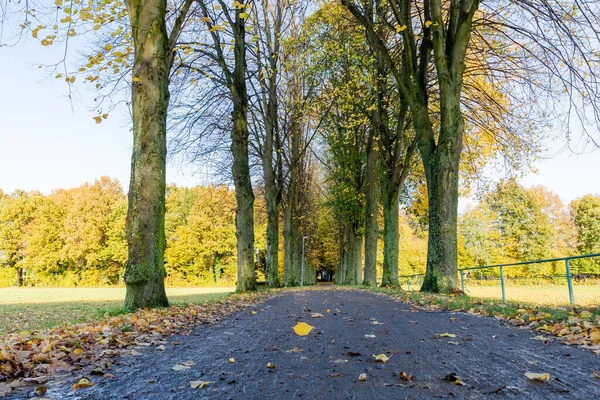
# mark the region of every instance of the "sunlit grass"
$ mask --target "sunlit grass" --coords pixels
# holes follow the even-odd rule
[[[0,292],[0,335],[15,332],[42,330],[67,323],[71,324],[98,319],[107,312],[111,314],[117,314],[121,312],[121,308],[125,293],[125,288],[2,288]],[[171,304],[199,304],[206,301],[224,297],[234,292],[235,288],[168,288],[167,293]]]
[[[560,306],[569,305],[569,294],[567,285],[512,285],[508,284],[505,289],[506,297],[507,301],[524,302],[535,304],[554,306]],[[574,285],[574,296],[575,304],[583,306],[596,306],[600,305],[600,285]],[[489,286],[467,285],[465,287],[467,295],[478,298],[495,299],[502,299],[501,287],[498,282],[498,286]],[[413,283],[410,288],[411,292],[420,288]],[[407,290],[407,286],[404,282],[403,289]]]

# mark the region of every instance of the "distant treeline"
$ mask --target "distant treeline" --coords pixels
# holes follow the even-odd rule
[[[90,286],[121,284],[127,255],[125,225],[127,210],[127,199],[119,182],[103,176],[93,183],[70,189],[59,189],[46,196],[38,192],[15,191],[11,194],[0,193],[0,286]],[[168,274],[167,283],[174,285],[192,284],[197,285],[234,285],[236,264],[235,251],[235,193],[225,186],[215,186],[184,188],[171,185],[167,191],[166,237],[167,247],[165,258]],[[257,229],[264,228],[257,215]],[[257,232],[257,240],[261,241],[261,232]]]
[[[46,196],[38,192],[16,191],[10,194],[0,193],[0,286],[90,286],[121,284],[127,255],[127,247],[124,229],[127,209],[127,199],[119,182],[103,176],[100,180],[71,189],[59,189]],[[512,179],[500,183],[461,214],[459,222],[459,267],[482,265],[600,252],[600,196],[587,195],[566,206],[556,194],[541,186],[526,189]],[[187,188],[170,185],[167,192],[166,235],[167,248],[165,259],[169,285],[234,285],[236,277],[235,193],[225,185]],[[403,207],[400,216],[400,274],[424,273],[427,247],[426,205],[422,199]],[[313,235],[307,243],[307,262],[316,270],[334,272],[339,264],[339,231],[331,208],[321,207],[317,213],[308,217],[315,220]],[[255,232],[259,280],[263,279],[266,220],[264,203],[258,195],[255,207]],[[506,269],[508,277],[564,275],[564,263],[555,263]],[[572,261],[573,274],[600,274],[599,259]],[[381,275],[382,254],[378,256],[378,275]],[[483,276],[494,276],[498,271],[489,271]]]

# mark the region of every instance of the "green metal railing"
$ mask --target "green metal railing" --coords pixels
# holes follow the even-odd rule
[[[567,283],[569,294],[570,304],[574,304],[573,277],[571,273],[571,268],[570,264],[571,260],[596,257],[600,257],[600,253],[596,253],[594,254],[590,254],[566,257],[521,262],[498,264],[484,266],[463,268],[458,269],[461,279],[461,287],[463,292],[465,292],[465,271],[470,271],[486,269],[499,268],[499,272],[502,294],[502,301],[506,303],[506,298],[504,268],[507,267],[519,266],[561,261],[565,261],[565,268]],[[407,279],[407,288],[410,292],[410,282],[411,278],[419,278],[419,286],[421,286],[423,278],[426,274],[414,274],[412,275],[405,275],[399,276],[400,279],[405,278]]]

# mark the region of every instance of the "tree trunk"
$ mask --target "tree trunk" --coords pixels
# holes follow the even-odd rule
[[[357,265],[355,260],[356,258],[356,245],[357,241],[355,232],[352,226],[346,226],[346,245],[345,250],[347,259],[346,264],[345,279],[344,283],[348,285],[353,285],[357,282],[355,281],[356,275],[356,269]]]
[[[364,276],[363,285],[368,286],[376,286],[376,270],[377,248],[378,231],[377,210],[378,202],[376,188],[377,175],[376,166],[376,151],[373,145],[373,134],[370,134],[367,146],[367,157],[365,183],[366,184],[365,191],[365,249]]]
[[[278,260],[279,238],[279,216],[278,207],[276,199],[276,194],[274,186],[271,188],[265,183],[265,195],[267,210],[267,224],[266,247],[266,264],[267,280],[269,287],[277,287],[279,284],[279,267]],[[268,180],[265,177],[265,182]]]
[[[362,258],[362,239],[359,235],[355,235],[354,251],[354,255],[353,259],[354,263],[354,285],[360,285],[363,281]]]
[[[384,258],[383,265],[382,286],[399,286],[398,271],[399,241],[399,228],[398,224],[399,214],[399,188],[395,185],[391,185],[392,187],[388,186],[384,189],[383,194],[384,228]]]
[[[246,51],[244,19],[240,18],[240,13],[236,12],[234,27],[234,51],[235,65],[233,75],[232,95],[233,101],[233,123],[231,148],[233,156],[233,165],[232,169],[235,188],[237,205],[236,214],[237,264],[238,268],[236,290],[240,292],[256,289],[256,282],[254,256],[254,196],[250,176],[248,142],[249,134],[247,121],[248,101],[246,82]]]
[[[278,57],[270,57],[270,69],[268,98],[265,116],[265,136],[264,151],[262,156],[262,160],[265,188],[265,200],[267,209],[266,262],[267,280],[270,288],[279,286],[279,267],[278,260],[279,238],[279,206],[277,184],[276,186],[275,168],[273,164],[274,143],[279,143],[278,104],[277,93]],[[274,53],[277,54],[279,50],[279,24],[275,24],[275,38],[273,38],[275,49]],[[278,156],[281,148],[277,145]]]
[[[291,201],[288,201],[284,211],[284,283],[286,287],[298,286],[300,282],[300,278],[298,274],[297,261],[294,259],[298,256],[296,251],[298,238],[297,231],[294,226],[293,217],[294,212]]]
[[[464,122],[460,108],[460,97],[449,103],[457,105],[450,112],[448,117],[442,120],[443,125],[441,129],[439,142],[433,155],[423,157],[427,180],[429,216],[428,251],[426,275],[421,290],[428,292],[440,292],[451,293],[457,288],[457,265],[458,261],[457,252],[457,217],[458,195],[459,164],[462,147],[462,137],[464,129]]]
[[[164,225],[165,206],[166,134],[166,118],[169,101],[169,81],[170,59],[168,37],[165,21],[166,7],[165,1],[150,0],[146,1],[128,1],[127,6],[130,16],[135,52],[133,68],[132,106],[133,122],[133,145],[126,231],[128,247],[128,257],[124,279],[126,283],[126,295],[124,305],[129,310],[146,307],[168,306],[164,285],[165,272],[164,263],[165,236]]]

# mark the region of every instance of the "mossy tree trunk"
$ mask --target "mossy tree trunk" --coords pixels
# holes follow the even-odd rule
[[[167,148],[166,143],[166,119],[169,102],[169,75],[173,60],[172,51],[192,1],[186,1],[182,7],[169,36],[166,25],[166,2],[158,0],[127,0],[126,4],[130,19],[134,49],[132,96],[133,134],[133,146],[126,229],[128,248],[128,257],[124,279],[126,284],[125,309],[134,309],[146,307],[169,306],[164,286],[166,273],[164,265],[165,235],[165,180]]]
[[[233,122],[231,151],[233,155],[233,165],[232,169],[237,201],[236,217],[237,263],[238,268],[236,290],[240,292],[256,289],[254,242],[254,195],[250,176],[249,159],[249,134],[247,118],[248,110],[248,98],[246,84],[246,43],[245,18],[240,18],[240,12],[236,12],[233,26],[234,34],[234,68],[232,76]]]
[[[365,252],[363,286],[376,286],[376,276],[377,246],[379,229],[377,220],[378,216],[377,176],[377,154],[374,141],[375,130],[372,130],[369,135],[367,146],[367,157],[365,177]]]
[[[384,222],[384,255],[382,277],[382,286],[399,286],[398,271],[399,243],[399,227],[398,223],[399,213],[399,196],[398,188],[393,185],[388,184],[384,189],[382,195]]]
[[[448,119],[441,129],[451,131],[441,132],[439,141],[433,152],[424,152],[423,162],[425,167],[427,180],[428,200],[428,246],[427,269],[421,290],[431,292],[452,292],[457,286],[457,268],[458,260],[457,247],[458,243],[457,230],[458,185],[460,156],[462,148],[462,137],[464,129],[463,117],[460,108],[460,99],[456,97],[454,104],[449,106],[454,108],[453,112],[448,109]]]

